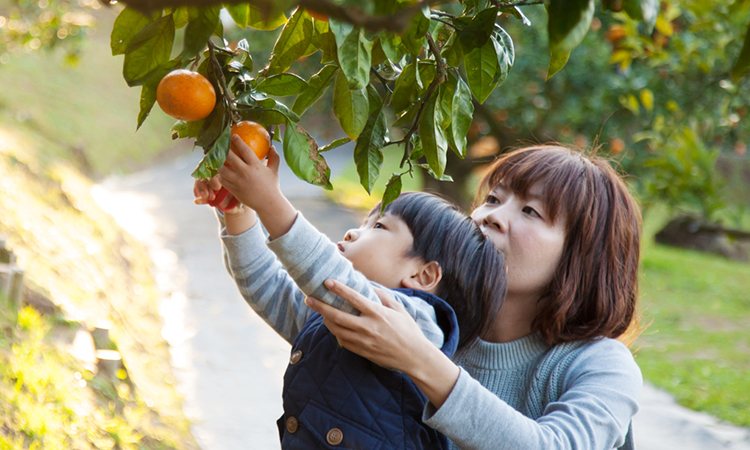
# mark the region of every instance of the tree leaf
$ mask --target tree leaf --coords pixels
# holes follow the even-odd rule
[[[363,130],[356,142],[353,156],[360,179],[360,182],[367,192],[370,194],[375,183],[379,176],[383,161],[383,155],[382,148],[385,144],[385,139],[387,128],[385,117],[382,110],[382,102],[381,106],[371,113]]]
[[[340,68],[348,80],[350,89],[360,89],[366,86],[369,82],[373,42],[367,39],[364,30],[360,28],[355,28],[350,24],[333,19],[328,23],[335,37],[337,46],[337,52]]]
[[[283,147],[285,161],[297,177],[310,183],[321,186],[329,190],[333,188],[330,182],[330,170],[324,158],[320,155],[316,141],[300,126],[289,122],[285,128]]]
[[[551,58],[546,80],[548,80],[563,67],[564,67],[568,60],[570,55],[570,51],[566,52],[561,50],[557,48],[553,48],[551,51]]]
[[[742,49],[741,48],[740,54],[735,64],[731,70],[731,76],[736,83],[750,68],[750,25],[748,25],[748,29],[746,33]]]
[[[111,51],[113,56],[124,54],[128,45],[134,36],[139,32],[147,25],[153,21],[153,19],[144,15],[136,10],[126,7],[118,15],[113,25],[110,42]]]
[[[151,76],[153,72],[157,70],[168,61],[174,40],[175,30],[172,16],[168,15],[160,18],[149,24],[133,37],[127,47],[123,67],[123,76],[130,87],[140,85]]]
[[[444,46],[441,52],[441,56],[445,59],[448,66],[454,67],[458,67],[461,63],[463,61],[464,55],[461,45],[456,33],[453,33],[448,40]]]
[[[217,175],[219,169],[224,163],[229,150],[231,137],[231,128],[227,125],[220,134],[219,138],[215,141],[213,145],[200,162],[192,174],[192,177],[203,180],[207,180]]]
[[[491,39],[496,51],[498,62],[498,70],[496,73],[494,81],[499,85],[505,81],[510,70],[514,63],[515,57],[515,52],[512,39],[506,31],[497,24],[493,33]]]
[[[319,153],[321,153],[329,151],[339,147],[348,143],[352,141],[350,138],[346,137],[335,140],[329,144],[325,146],[319,148]]]
[[[551,53],[570,53],[583,39],[590,28],[594,13],[594,0],[550,0],[548,11],[548,35],[549,45]]]
[[[337,74],[334,86],[334,92],[333,105],[334,113],[338,119],[342,128],[349,138],[356,139],[363,130],[367,120],[369,108],[369,104],[366,89],[349,90],[348,83],[344,74],[340,71]]]
[[[387,205],[399,197],[402,189],[402,184],[401,175],[394,173],[391,177],[386,185],[382,200],[381,201],[380,214],[383,214]]]
[[[497,8],[489,8],[481,11],[467,24],[458,33],[459,38],[462,49],[466,53],[485,46],[493,33],[495,21],[497,17],[498,12]]]
[[[212,147],[221,134],[224,129],[227,125],[225,114],[225,106],[223,101],[217,101],[215,109],[209,116],[205,118],[203,126],[196,140],[195,145],[201,147],[206,152]]]
[[[465,55],[464,62],[469,87],[474,96],[481,104],[485,101],[497,85],[496,76],[498,69],[498,59],[494,43],[488,40],[484,46],[474,49]]]
[[[447,143],[444,130],[439,125],[441,121],[441,108],[437,100],[437,95],[433,95],[427,101],[420,117],[419,128],[419,133],[421,138],[424,154],[430,167],[436,174],[439,178],[443,175],[446,164],[447,156]]]
[[[272,15],[268,15],[261,10],[257,6],[247,3],[242,4],[225,4],[224,7],[230,15],[236,24],[242,28],[250,27],[255,29],[268,31],[273,30],[285,24],[287,20],[282,10],[277,11]]]
[[[456,88],[452,103],[451,116],[450,134],[451,145],[457,155],[462,158],[466,156],[467,136],[473,118],[474,108],[469,87],[460,76],[458,78]]]
[[[380,41],[382,49],[388,60],[395,64],[399,64],[402,59],[408,52],[407,48],[403,44],[401,37],[393,33],[385,32],[381,32],[380,37]]]
[[[184,44],[182,54],[182,58],[189,59],[194,57],[206,48],[208,40],[216,28],[219,21],[219,15],[220,7],[217,6],[202,8],[188,7],[189,19],[184,35]]]
[[[425,36],[430,27],[430,15],[429,8],[425,7],[420,12],[416,13],[412,19],[412,23],[406,33],[401,36],[401,40],[403,45],[410,54],[417,55],[421,52],[425,40]]]
[[[297,75],[289,73],[281,73],[283,74],[274,75],[264,79],[260,83],[256,88],[257,91],[264,92],[271,95],[282,96],[296,95],[304,91],[308,86],[307,82]]]
[[[175,29],[177,30],[182,28],[186,26],[190,20],[189,13],[189,7],[177,7],[173,12],[173,19],[175,23]]]
[[[139,106],[140,106],[136,131],[140,128],[148,116],[156,100],[156,91],[159,83],[164,76],[179,66],[179,60],[174,60],[165,66],[154,72],[152,76],[145,81],[142,86]]]
[[[267,67],[264,71],[263,75],[268,76],[284,72],[298,59],[304,54],[312,41],[313,31],[313,21],[303,8],[298,8],[292,15],[282,30],[275,44]]]
[[[297,96],[291,110],[300,116],[312,105],[319,100],[335,79],[335,75],[339,69],[336,65],[326,65],[316,74],[312,76],[307,84],[307,88]]]
[[[421,89],[416,82],[416,64],[409,64],[404,68],[394,84],[394,90],[391,98],[394,111],[397,115],[410,108],[412,104],[420,101],[426,90],[426,87],[433,81],[436,74],[436,68],[434,64],[430,62],[420,62],[418,66],[420,75],[424,85]]]
[[[660,8],[659,0],[623,0],[623,9],[632,19],[642,21],[644,22],[646,29],[646,34],[650,35],[653,31],[658,15]]]

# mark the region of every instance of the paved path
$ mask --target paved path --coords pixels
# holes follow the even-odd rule
[[[155,274],[163,295],[160,312],[164,318],[163,336],[171,343],[174,371],[184,398],[185,413],[193,423],[192,431],[203,450],[279,449],[275,420],[281,415],[282,376],[287,363],[290,347],[254,314],[237,292],[222,265],[216,221],[210,208],[192,205],[192,180],[189,175],[199,158],[194,155],[131,176],[109,179],[92,190],[98,203],[116,217],[120,224],[148,246],[156,265]],[[641,398],[642,409],[634,421],[637,449],[642,450],[750,450],[750,431],[721,424],[712,417],[679,407],[670,396],[647,385]],[[339,239],[347,228],[358,225],[361,217],[327,202],[286,169],[281,172],[281,183],[286,194],[308,219],[334,240]],[[345,163],[333,154],[326,154],[334,172]]]

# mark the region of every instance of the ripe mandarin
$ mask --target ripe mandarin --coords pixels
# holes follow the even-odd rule
[[[231,135],[239,135],[244,142],[251,148],[260,160],[267,158],[271,145],[271,140],[268,131],[261,125],[252,121],[241,121],[231,127]],[[230,148],[236,152],[233,144],[230,144]]]
[[[205,118],[213,111],[216,101],[216,96],[214,88],[207,78],[198,73],[183,69],[178,69],[167,74],[160,82],[157,88],[157,101],[162,110],[170,116],[180,120],[189,121],[197,121]]]

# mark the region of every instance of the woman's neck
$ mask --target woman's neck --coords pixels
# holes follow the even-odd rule
[[[520,298],[508,295],[495,320],[487,336],[483,337],[486,342],[500,343],[511,342],[531,334],[531,325],[536,315],[537,298]]]

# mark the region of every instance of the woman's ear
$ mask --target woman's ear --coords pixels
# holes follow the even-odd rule
[[[442,278],[442,269],[439,263],[435,261],[431,261],[418,267],[417,271],[410,276],[402,280],[402,285],[408,288],[425,291],[431,293],[435,293]]]

